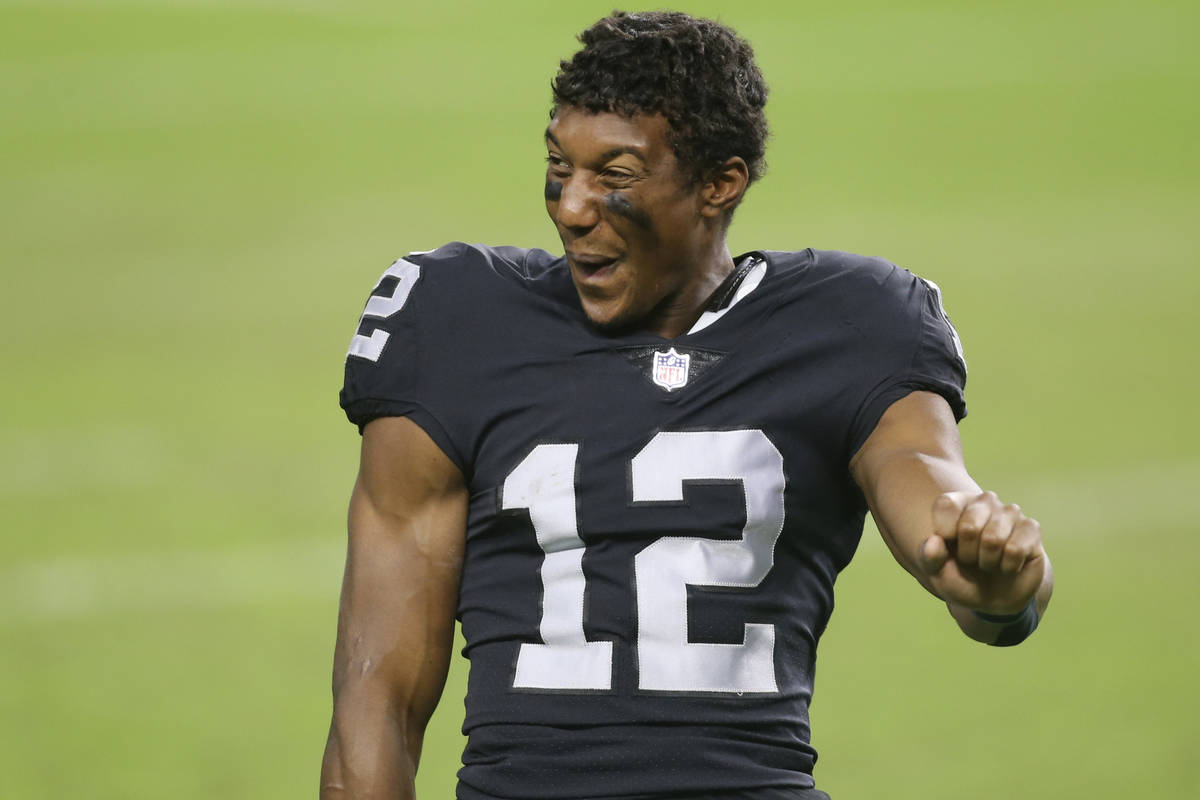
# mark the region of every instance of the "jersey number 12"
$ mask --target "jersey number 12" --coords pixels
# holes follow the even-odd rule
[[[785,479],[781,454],[761,430],[716,431],[660,432],[631,460],[632,504],[682,503],[685,481],[720,481],[740,482],[745,498],[746,520],[740,541],[676,536],[657,539],[634,556],[634,579],[638,619],[637,656],[639,689],[651,691],[725,693],[769,693],[777,691],[774,663],[774,624],[745,623],[742,644],[689,642],[687,627],[688,586],[753,588],[763,581],[773,565],[774,549],[783,527]],[[541,571],[543,598],[539,630],[543,643],[522,643],[516,666],[513,688],[570,691],[606,691],[612,689],[613,641],[587,641],[583,627],[585,580],[582,565],[584,546],[577,529],[575,478],[578,444],[542,444],[534,448],[503,482],[502,507],[506,510],[527,509],[544,559]]]

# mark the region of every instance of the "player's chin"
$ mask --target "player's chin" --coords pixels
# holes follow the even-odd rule
[[[596,329],[607,334],[619,334],[631,330],[636,320],[620,298],[601,298],[589,297],[581,292],[581,304],[588,321]]]

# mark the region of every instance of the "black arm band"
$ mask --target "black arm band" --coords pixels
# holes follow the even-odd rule
[[[1020,613],[1004,615],[989,614],[972,610],[973,614],[980,619],[988,622],[1006,625],[991,644],[998,647],[1005,647],[1019,644],[1035,631],[1040,621],[1037,610],[1036,596],[1029,603]]]

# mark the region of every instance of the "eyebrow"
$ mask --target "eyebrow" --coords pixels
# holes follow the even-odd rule
[[[627,154],[634,156],[644,163],[647,159],[644,153],[641,149],[631,146],[617,146],[603,152],[599,157],[599,161],[606,162],[620,155]],[[560,148],[562,148],[561,144],[548,128],[545,130],[545,138]]]

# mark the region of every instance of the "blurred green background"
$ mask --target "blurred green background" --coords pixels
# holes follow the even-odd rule
[[[540,199],[549,79],[578,31],[612,7],[602,2],[175,2],[0,2],[0,326],[4,381],[0,441],[0,796],[15,798],[313,798],[330,709],[329,674],[348,498],[359,439],[336,405],[343,356],[366,294],[392,258],[453,239],[556,248]],[[1200,6],[1192,2],[741,2],[682,6],[732,24],[754,43],[772,90],[770,173],[751,193],[732,230],[733,249],[827,247],[883,255],[939,282],[968,350],[970,416],[961,427],[975,477],[1041,519],[1058,574],[1058,596],[1037,637],[1016,650],[994,651],[961,638],[940,607],[894,565],[871,531],[839,586],[839,607],[822,648],[813,715],[818,784],[839,800],[874,798],[1194,798],[1200,795],[1196,561],[1200,556],[1200,429],[1195,420],[1200,188]],[[423,799],[452,797],[465,665],[458,663],[429,737],[419,779]]]

